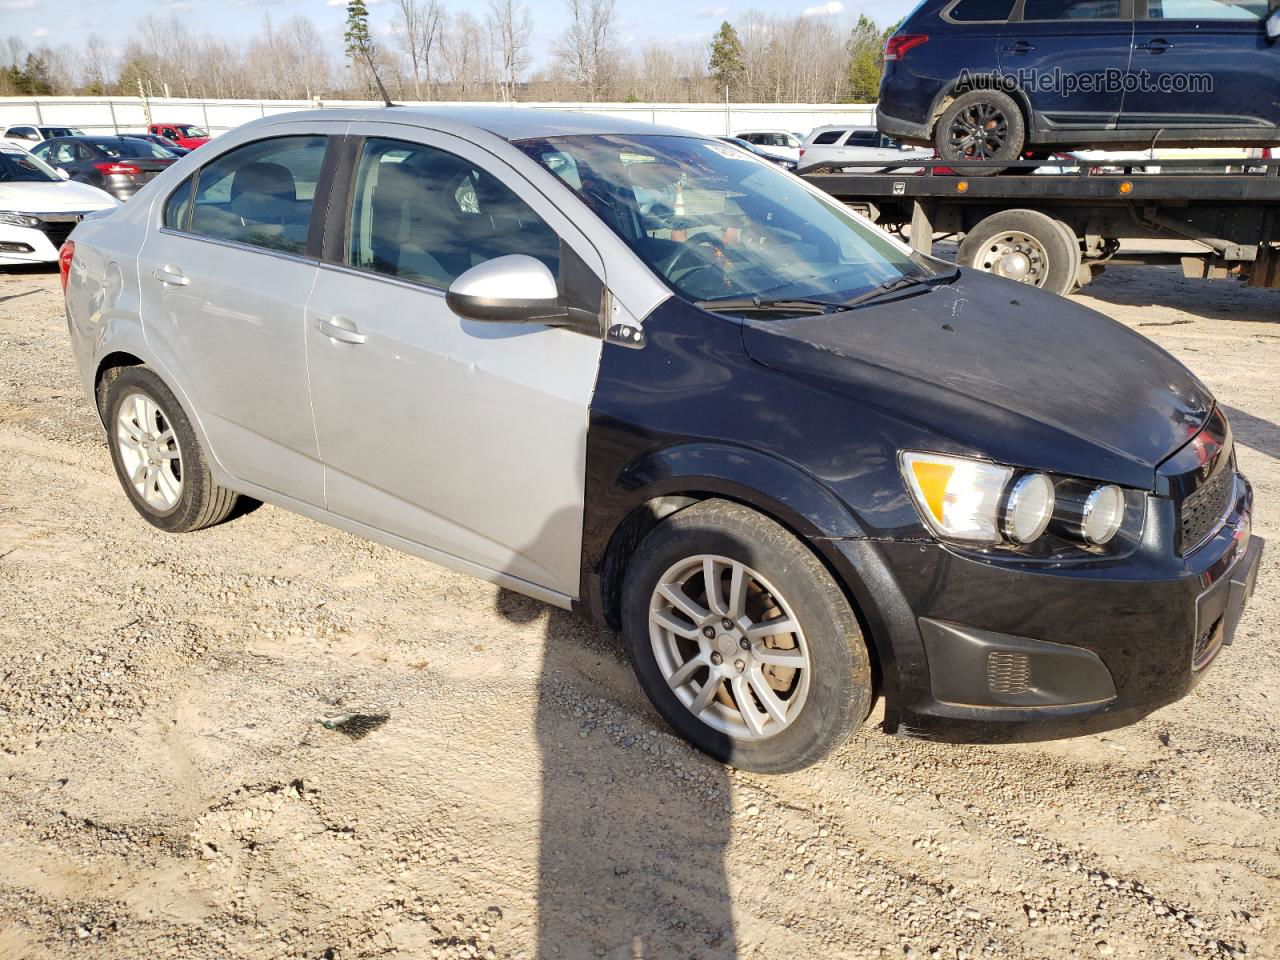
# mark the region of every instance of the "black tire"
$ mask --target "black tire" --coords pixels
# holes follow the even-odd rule
[[[1041,212],[1029,210],[1008,210],[987,217],[965,236],[958,249],[956,263],[1036,286],[1064,296],[1074,289],[1081,260],[1079,244],[1065,225]]]
[[[1062,220],[1054,220],[1066,239],[1069,248],[1074,254],[1074,258],[1071,264],[1072,269],[1070,281],[1062,292],[1064,296],[1074,292],[1082,286],[1081,281],[1083,258],[1083,252],[1080,240],[1076,235],[1074,229]]]
[[[108,434],[108,445],[117,476],[130,502],[142,517],[161,530],[173,533],[191,532],[220,523],[228,517],[237,506],[239,495],[215,483],[195,433],[185,412],[164,382],[149,368],[141,365],[108,370],[99,385],[98,402]],[[131,479],[120,437],[120,418],[122,406],[139,395],[150,400],[158,409],[160,426],[171,431],[175,441],[169,444],[180,489],[172,506],[163,506],[147,501]]]
[[[1009,96],[999,91],[973,90],[960,95],[943,111],[934,128],[934,145],[940,161],[954,168],[960,175],[972,177],[995,175],[1003,171],[1001,167],[979,168],[965,165],[964,161],[993,161],[1016,162],[1024,150],[1026,135],[1025,120],[1017,103]]]
[[[623,632],[639,679],[650,700],[672,727],[695,746],[722,762],[760,773],[787,773],[817,762],[846,740],[869,713],[873,692],[870,656],[857,620],[845,596],[815,555],[779,524],[747,508],[722,500],[709,500],[690,506],[658,525],[641,544],[627,570],[622,599]],[[769,611],[787,610],[802,630],[809,674],[802,701],[794,701],[798,712],[774,734],[757,739],[732,735],[705,722],[675,694],[659,664],[651,636],[650,605],[663,603],[655,593],[662,577],[681,563],[704,555],[711,555],[746,565],[773,589],[754,595]],[[691,638],[683,642],[707,648],[701,639]],[[724,683],[721,696],[730,697],[728,682]],[[719,699],[711,702],[716,711],[722,710]]]

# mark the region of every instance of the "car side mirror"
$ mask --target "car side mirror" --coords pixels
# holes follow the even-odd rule
[[[64,180],[70,180],[71,175],[65,168],[59,167],[55,169],[59,177]]]
[[[569,306],[561,296],[554,275],[542,261],[526,254],[511,254],[488,260],[465,271],[452,282],[446,293],[446,304],[457,316],[473,321],[548,325],[568,328],[596,336],[602,335],[599,317],[586,310]]]

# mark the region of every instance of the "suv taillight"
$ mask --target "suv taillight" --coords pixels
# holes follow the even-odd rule
[[[94,163],[96,169],[105,174],[137,174],[141,172],[137,166],[128,163],[110,162]]]
[[[885,61],[899,61],[905,58],[906,53],[912,49],[928,42],[929,38],[927,35],[896,34],[889,38],[886,44],[883,57]]]
[[[61,285],[65,296],[68,285],[69,274],[74,256],[75,244],[69,240],[64,242],[59,251],[58,262]]]

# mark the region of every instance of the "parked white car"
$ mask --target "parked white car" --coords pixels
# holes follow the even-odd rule
[[[56,262],[63,241],[86,214],[118,206],[117,201],[105,192],[90,185],[66,180],[45,163],[21,148],[0,143],[0,265]]]
[[[845,162],[880,161],[897,164],[905,159],[929,159],[935,155],[931,149],[903,145],[870,126],[862,127],[846,124],[819,127],[810,132],[799,152],[800,161],[799,165],[803,169],[822,164]],[[864,172],[875,172],[867,168]]]
[[[733,136],[754,145],[771,156],[782,158],[794,162],[799,162],[802,140],[791,132],[780,130],[752,130],[735,133]]]
[[[78,128],[64,125],[21,124],[7,126],[0,134],[0,141],[6,144],[19,146],[29,150],[45,140],[61,137],[82,136],[83,132]]]

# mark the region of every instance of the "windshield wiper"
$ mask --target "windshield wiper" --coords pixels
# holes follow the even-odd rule
[[[864,304],[896,292],[919,286],[930,287],[957,279],[959,271],[953,273],[923,277],[911,274],[904,274],[881,283],[874,288],[845,302],[844,306],[848,308]]]
[[[847,308],[845,304],[837,301],[831,301],[814,298],[774,298],[768,299],[755,296],[751,297],[696,301],[697,306],[714,312],[723,311],[801,312],[824,313]]]

